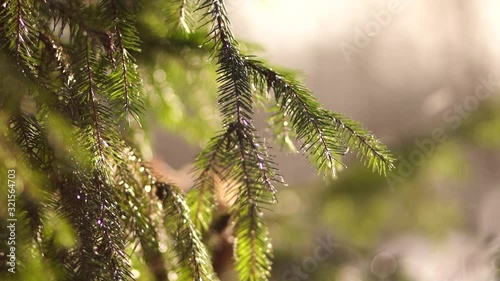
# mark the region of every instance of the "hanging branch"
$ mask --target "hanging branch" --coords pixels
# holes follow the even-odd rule
[[[238,44],[232,33],[223,0],[205,0],[200,3],[200,10],[205,11],[204,16],[211,28],[208,37],[213,46],[213,54],[218,63],[219,103],[225,132],[214,138],[198,157],[196,169],[198,177],[192,193],[199,200],[189,200],[193,203],[194,217],[198,219],[202,228],[206,228],[214,203],[213,195],[205,193],[213,189],[213,176],[207,172],[215,172],[222,180],[237,182],[229,187],[229,191],[236,199],[231,211],[237,239],[235,245],[236,269],[241,280],[267,280],[269,276],[271,251],[267,239],[267,230],[263,224],[261,210],[265,205],[273,202],[275,190],[271,182],[278,182],[273,162],[256,134],[252,119],[254,98],[251,85],[256,86],[259,92],[266,93],[271,89],[274,93],[278,111],[273,113],[283,122],[290,122],[293,135],[303,144],[301,148],[319,172],[336,175],[336,165],[341,164],[340,157],[346,154],[349,147],[359,149],[358,155],[368,166],[382,174],[388,169],[392,168],[392,159],[387,149],[359,124],[344,116],[323,109],[307,88],[291,78],[286,78],[266,67],[261,63],[240,55]]]
[[[113,67],[109,76],[107,88],[110,94],[110,98],[112,105],[116,108],[114,112],[119,112],[119,118],[132,116],[136,121],[139,121],[139,116],[144,110],[144,102],[142,98],[141,89],[142,81],[137,70],[137,66],[134,58],[130,52],[140,52],[140,41],[137,30],[135,26],[135,19],[124,1],[120,0],[107,0],[100,3],[99,7],[102,12],[102,21],[106,23],[105,29],[109,30],[108,36],[110,37],[108,47]]]
[[[62,173],[57,176],[63,181],[55,183],[59,186],[61,197],[61,211],[74,226],[79,240],[79,247],[71,251],[66,261],[72,280],[131,280],[130,265],[124,249],[124,231],[118,217],[121,211],[116,200],[111,191],[112,187],[105,179],[104,175],[97,172],[92,176],[89,171],[80,166],[71,173]]]
[[[98,57],[103,55],[98,46],[92,43],[95,39],[87,35],[81,37],[82,41],[82,50],[75,54],[76,58],[74,63],[79,70],[76,74],[74,89],[76,92],[76,97],[80,105],[85,105],[89,110],[82,113],[81,120],[79,120],[79,126],[81,130],[79,135],[81,139],[80,142],[84,144],[85,150],[93,152],[95,167],[106,167],[111,168],[114,161],[121,162],[120,148],[122,143],[116,128],[118,127],[113,116],[113,110],[106,105],[104,96],[107,95],[103,87],[106,83],[106,76],[100,67]]]
[[[319,171],[330,170],[335,174],[335,163],[341,164],[338,156],[347,154],[347,147],[358,150],[357,156],[363,161],[366,166],[381,174],[385,175],[386,171],[392,169],[394,160],[387,148],[359,123],[344,115],[323,109],[308,89],[290,77],[285,77],[272,70],[256,60],[246,59],[245,63],[255,78],[261,92],[273,91],[277,102],[283,114],[288,116],[297,139],[303,142],[303,148]]]
[[[218,164],[222,162],[224,155],[224,149],[230,145],[229,139],[233,131],[229,130],[213,138],[197,157],[194,167],[195,181],[194,185],[188,193],[188,197],[187,201],[191,211],[191,218],[193,223],[200,232],[208,230],[210,224],[217,204],[215,193],[216,194],[215,178],[221,168]]]
[[[131,229],[133,235],[130,244],[137,242],[139,243],[144,260],[155,277],[158,281],[167,279],[168,274],[165,265],[165,261],[159,245],[160,238],[158,231],[158,218],[161,214],[159,209],[154,206],[156,205],[151,203],[151,198],[152,187],[155,181],[149,170],[145,167],[140,157],[131,149],[127,148],[124,153],[128,164],[126,166],[116,167],[113,177],[118,186],[114,190],[124,213],[122,220],[127,229]]]
[[[220,168],[216,171],[221,179],[229,182],[236,181],[228,188],[229,192],[237,199],[231,209],[231,216],[234,222],[236,236],[235,249],[235,267],[241,280],[267,280],[270,274],[270,248],[266,236],[267,230],[261,219],[261,210],[265,205],[273,203],[275,190],[273,182],[279,181],[275,174],[274,164],[269,156],[265,147],[258,137],[253,122],[253,97],[250,85],[250,76],[238,49],[238,45],[231,32],[225,8],[222,1],[202,1],[200,9],[206,10],[204,16],[212,26],[209,36],[210,41],[214,43],[213,51],[218,63],[219,101],[220,109],[223,119],[223,126],[226,132],[214,139],[205,151],[219,147],[223,148],[220,155],[214,154],[204,163],[202,159],[198,164],[206,164],[197,167],[203,176],[207,168],[216,165]],[[204,178],[198,178],[196,187],[200,190],[205,186]],[[213,179],[209,179],[208,187],[212,184]],[[206,157],[202,153],[199,158]]]
[[[176,251],[179,255],[179,260],[181,272],[178,278],[183,281],[194,280],[217,280],[213,271],[208,254],[205,249],[205,247],[201,241],[199,233],[194,225],[191,221],[189,215],[189,209],[180,191],[171,185],[161,182],[156,182],[157,192],[158,198],[163,201],[165,229],[173,236]]]
[[[0,46],[5,44],[13,53],[16,61],[21,67],[23,71],[27,71],[36,76],[38,61],[38,56],[37,23],[36,25],[37,11],[35,1],[29,0],[7,0],[1,2],[0,17],[0,25],[2,28],[2,35]]]
[[[165,3],[165,12],[167,20],[167,24],[172,26],[172,31],[179,30],[187,34],[194,32],[195,22],[193,15],[194,5],[195,1],[191,0],[172,0]]]
[[[50,150],[46,140],[44,130],[38,120],[33,115],[29,115],[20,111],[14,113],[10,121],[10,136],[15,139],[9,141],[17,144],[21,153],[20,162],[33,173],[24,183],[24,189],[32,192],[41,187],[46,187],[46,180],[43,173],[49,168]],[[37,194],[32,194],[25,192],[19,195],[18,202],[19,214],[22,218],[21,222],[29,228],[32,241],[39,247],[43,239],[42,234],[44,214],[47,208],[47,203],[50,192],[45,190]]]

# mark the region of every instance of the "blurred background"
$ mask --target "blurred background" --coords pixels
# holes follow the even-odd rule
[[[273,280],[309,280],[354,281],[377,280],[410,281],[497,281],[500,223],[496,216],[500,213],[500,52],[500,2],[493,0],[418,0],[228,0],[227,4],[235,33],[247,51],[287,69],[298,70],[303,80],[326,108],[344,113],[363,123],[389,146],[398,160],[397,169],[384,178],[362,167],[352,154],[345,160],[348,168],[339,173],[338,179],[323,181],[303,156],[273,150],[288,186],[280,187],[279,202],[267,216],[275,252]],[[180,50],[185,58],[177,61],[156,55],[156,67],[144,71],[146,91],[157,91],[160,96],[151,102],[162,105],[150,123],[152,135],[135,135],[152,145],[144,147],[144,154],[154,161],[155,167],[186,189],[192,185],[189,173],[193,159],[220,124],[215,107],[216,84],[212,84],[215,66],[206,63],[207,57],[185,54],[198,51],[193,48]],[[257,122],[260,129],[265,127],[265,114],[261,111]],[[223,280],[232,280],[233,274],[222,269]],[[187,80],[180,68],[188,65]],[[139,59],[148,60],[148,51]]]

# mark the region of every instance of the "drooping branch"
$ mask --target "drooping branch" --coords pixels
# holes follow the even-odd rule
[[[202,242],[198,231],[190,219],[189,209],[180,191],[172,185],[157,181],[156,186],[158,189],[157,193],[163,202],[165,229],[174,237],[176,252],[179,254],[181,269],[179,280],[215,280],[217,279],[213,271],[212,267],[209,263],[210,259]]]
[[[264,234],[267,230],[261,219],[261,210],[265,205],[273,203],[275,190],[273,183],[277,181],[274,164],[268,155],[265,147],[259,140],[253,122],[253,107],[254,99],[250,85],[250,74],[240,53],[238,45],[230,29],[230,25],[223,2],[216,0],[210,0],[201,2],[201,9],[206,11],[204,15],[211,27],[208,38],[214,44],[213,54],[217,60],[218,70],[219,95],[218,99],[225,132],[211,143],[212,148],[218,147],[217,143],[224,145],[216,164],[218,168],[217,175],[225,182],[235,182],[228,187],[228,193],[236,199],[231,209],[231,217],[234,222],[235,232],[237,239],[235,243],[235,257],[236,269],[241,280],[267,280],[270,274],[270,249]],[[198,189],[204,186],[203,178],[198,178]],[[214,161],[208,158],[207,164]],[[208,156],[201,154],[199,158]],[[197,169],[205,170],[203,166]]]
[[[288,116],[298,140],[302,141],[306,153],[319,170],[331,169],[335,174],[335,164],[341,163],[338,157],[347,154],[347,148],[358,149],[358,157],[364,160],[365,165],[382,174],[393,168],[393,159],[387,148],[359,123],[341,114],[323,109],[308,89],[292,78],[287,78],[258,62],[251,59],[246,59],[245,63],[256,79],[262,92],[270,90],[274,92],[276,101],[284,115]]]
[[[105,28],[109,30],[111,39],[109,48],[110,58],[113,65],[108,83],[108,87],[110,94],[111,103],[115,107],[120,117],[132,117],[139,122],[139,116],[144,110],[144,102],[142,98],[141,87],[142,80],[140,78],[134,58],[130,52],[140,52],[140,41],[137,30],[135,26],[135,19],[126,3],[120,0],[108,0],[101,2],[100,6],[103,12],[102,19],[105,23]]]

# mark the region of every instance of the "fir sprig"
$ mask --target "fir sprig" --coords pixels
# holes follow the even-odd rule
[[[357,157],[368,167],[382,175],[386,175],[387,171],[394,169],[394,160],[388,148],[384,145],[369,131],[360,123],[342,114],[334,112],[329,112],[340,138],[351,148],[358,150]]]
[[[273,198],[276,191],[273,185],[278,179],[272,158],[268,156],[267,150],[260,141],[253,123],[253,105],[256,99],[253,88],[262,93],[274,92],[274,121],[290,123],[291,133],[286,132],[283,128],[276,134],[294,147],[290,139],[291,135],[303,143],[301,148],[319,172],[335,175],[337,165],[342,164],[340,157],[346,154],[349,148],[359,149],[358,155],[368,166],[382,174],[392,167],[392,159],[388,150],[358,123],[342,115],[323,109],[319,103],[307,88],[291,77],[286,77],[270,69],[260,62],[240,54],[239,46],[231,30],[224,2],[217,0],[205,0],[200,3],[200,10],[204,10],[204,18],[211,28],[208,34],[209,41],[213,46],[212,51],[219,67],[217,71],[219,86],[219,107],[223,120],[224,131],[211,141],[198,157],[196,169],[198,177],[191,193],[193,197],[199,197],[190,201],[194,210],[193,219],[199,221],[202,229],[206,229],[215,205],[214,196],[206,192],[214,192],[214,174],[224,181],[234,183],[225,188],[235,200],[231,208],[231,216],[234,223],[236,240],[235,245],[235,267],[241,280],[268,280],[272,255],[267,236],[267,230],[262,219],[262,210],[265,206],[274,202]]]
[[[107,76],[101,71],[99,58],[103,54],[100,46],[93,44],[95,38],[83,35],[81,38],[82,50],[78,51],[74,64],[80,69],[75,78],[76,82],[74,86],[75,96],[80,105],[85,105],[89,110],[82,113],[79,122],[79,126],[82,132],[78,135],[84,137],[79,141],[84,144],[87,151],[93,152],[94,158],[94,162],[97,167],[104,165],[110,168],[112,167],[112,162],[121,158],[119,151],[121,142],[117,130],[117,126],[113,115],[113,111],[109,107],[105,99],[106,93],[104,86],[107,80]]]
[[[142,255],[151,272],[157,280],[166,280],[168,275],[166,267],[164,265],[166,261],[163,254],[160,249],[160,237],[158,229],[161,227],[159,219],[161,216],[161,212],[156,204],[150,204],[154,199],[152,191],[155,179],[140,157],[133,149],[128,148],[123,152],[126,157],[126,164],[115,168],[116,173],[112,176],[117,184],[116,195],[120,200],[121,208],[123,211],[122,221],[132,233],[131,243],[139,243]]]
[[[188,204],[190,207],[192,220],[197,229],[203,232],[207,230],[212,220],[214,211],[217,205],[216,196],[216,178],[219,173],[221,168],[220,165],[224,158],[224,151],[230,144],[231,131],[225,131],[212,138],[206,147],[198,156],[195,162],[195,181],[194,185],[188,193]]]
[[[144,103],[141,92],[141,85],[142,81],[139,75],[135,61],[131,51],[140,52],[140,41],[135,24],[135,19],[129,8],[124,1],[118,0],[101,1],[100,7],[102,12],[102,20],[106,23],[105,28],[109,30],[110,42],[110,48],[112,67],[107,86],[109,90],[110,98],[112,105],[116,108],[115,112],[120,112],[120,118],[125,117],[133,117],[137,122],[144,109]]]
[[[210,260],[204,245],[201,241],[199,233],[194,225],[190,220],[189,209],[180,191],[175,187],[170,184],[162,182],[157,182],[156,186],[158,189],[157,193],[163,202],[165,228],[174,238],[176,251],[179,255],[180,271],[179,280],[198,280],[203,281],[208,280],[217,280],[213,272],[212,266],[206,262]]]
[[[186,34],[192,33],[196,27],[195,22],[194,13],[195,1],[191,0],[173,0],[165,3],[165,11],[168,25],[171,26],[171,30],[174,31],[180,30],[182,32]]]
[[[323,109],[308,89],[291,77],[285,77],[274,71],[258,61],[248,58],[244,61],[251,72],[253,77],[257,80],[256,84],[261,92],[273,91],[275,99],[283,114],[290,122],[298,140],[303,142],[302,148],[310,158],[312,163],[316,165],[319,171],[331,170],[335,175],[335,164],[342,164],[339,157],[346,154],[350,148],[359,150],[357,156],[369,167],[381,174],[385,174],[387,170],[394,168],[393,164],[394,160],[387,148],[359,123],[342,114]]]
[[[46,133],[39,121],[32,115],[21,112],[17,112],[10,121],[10,135],[15,138],[15,141],[22,152],[21,162],[32,171],[31,179],[25,183],[25,189],[30,190],[37,190],[37,184],[46,188],[46,183],[42,176],[49,168],[50,149],[46,138]],[[43,220],[46,202],[50,198],[50,190],[44,191],[39,194],[24,193],[19,197],[20,208],[24,214],[22,215],[23,219],[23,224],[28,225],[33,239],[38,242],[37,247],[42,240],[41,233],[43,226]],[[38,181],[32,180],[37,177]]]
[[[231,31],[225,7],[222,1],[212,0],[202,2],[200,8],[205,11],[204,16],[211,27],[208,37],[214,45],[213,52],[219,67],[217,71],[219,86],[219,107],[223,120],[224,133],[209,145],[217,147],[224,143],[221,157],[208,160],[208,167],[212,166],[213,161],[217,160],[219,169],[215,171],[220,178],[227,182],[235,182],[228,187],[229,193],[235,200],[231,213],[237,239],[235,245],[235,267],[241,280],[267,280],[270,274],[270,249],[267,240],[267,230],[261,219],[262,209],[273,203],[275,190],[273,182],[278,181],[275,172],[274,164],[269,156],[265,147],[258,137],[253,122],[253,105],[254,101],[251,88],[249,72],[244,59],[240,54],[238,45]],[[204,179],[199,179],[197,189],[205,186]],[[207,167],[202,165],[197,167],[203,175]],[[210,218],[205,215],[204,219]]]
[[[68,258],[66,266],[73,280],[131,280],[130,266],[125,251],[123,229],[118,216],[121,212],[117,202],[111,191],[111,187],[103,174],[96,173],[92,175],[82,167],[78,167],[78,172],[57,175],[63,180],[56,184],[60,186],[61,202],[61,210],[75,227],[80,244],[78,248],[72,250]]]
[[[36,1],[28,0],[10,0],[1,2],[0,16],[0,26],[2,26],[2,35],[5,36],[2,40],[2,45],[5,44],[14,54],[16,62],[22,67],[23,71],[28,71],[35,75],[37,70],[39,56],[37,24],[37,16]]]

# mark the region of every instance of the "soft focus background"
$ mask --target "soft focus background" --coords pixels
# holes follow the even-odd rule
[[[350,156],[346,161],[347,168],[335,180],[325,181],[313,171],[304,157],[276,151],[277,161],[289,186],[281,188],[278,205],[267,215],[275,252],[273,280],[303,280],[360,281],[370,280],[461,281],[497,281],[500,223],[498,216],[500,209],[500,51],[500,2],[493,0],[348,0],[228,0],[229,13],[237,36],[249,50],[277,65],[300,71],[304,80],[326,108],[347,114],[363,123],[388,145],[399,160],[397,169],[386,178],[371,173]],[[151,139],[152,147],[146,154],[155,155],[156,167],[187,189],[191,184],[188,172],[200,147],[220,124],[213,107],[216,85],[209,84],[200,89],[194,86],[212,79],[214,69],[197,68],[204,60],[178,61],[194,67],[185,82],[175,63],[162,64],[160,57],[157,69],[145,74],[147,90],[160,92],[161,100],[171,110],[161,110],[165,122],[153,122],[155,136],[138,136]],[[229,271],[223,279],[232,280]],[[265,115],[259,123],[265,124]]]

